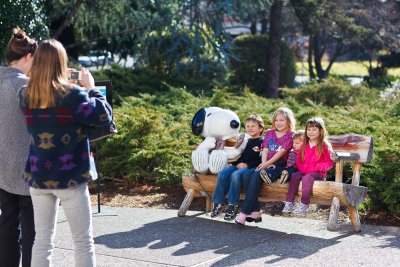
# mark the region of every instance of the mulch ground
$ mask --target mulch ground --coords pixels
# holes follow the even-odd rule
[[[178,209],[186,194],[183,188],[171,187],[162,187],[154,185],[134,185],[129,186],[125,184],[106,183],[100,186],[100,204],[115,207],[159,208],[164,209]],[[361,222],[369,224],[400,227],[400,218],[386,211],[376,212],[360,213]],[[329,216],[329,206],[323,206],[311,205],[311,209],[306,218],[327,220]],[[262,212],[274,216],[284,216],[281,212],[283,206],[283,202],[266,202],[261,205]],[[204,198],[195,198],[190,206],[190,210],[205,211],[205,202]],[[92,204],[97,203],[97,189],[95,184],[91,184],[90,188]],[[343,208],[339,214],[339,221],[349,221],[347,209]]]

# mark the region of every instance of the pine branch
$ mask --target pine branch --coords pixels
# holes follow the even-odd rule
[[[83,4],[84,0],[78,0],[77,2],[70,11],[65,17],[64,21],[62,23],[58,28],[53,36],[54,39],[58,39],[62,33],[69,23],[73,20],[82,4]]]

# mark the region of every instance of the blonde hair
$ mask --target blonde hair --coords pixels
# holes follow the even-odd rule
[[[295,131],[295,126],[296,122],[292,111],[288,108],[284,107],[281,107],[274,112],[272,116],[272,129],[276,130],[275,123],[276,117],[280,114],[284,116],[285,116],[289,123],[289,130],[291,131]]]
[[[249,121],[253,121],[257,123],[262,129],[260,133],[262,134],[264,130],[264,122],[262,118],[259,114],[253,114],[249,116],[248,116],[246,120],[246,122]]]
[[[304,140],[304,132],[306,131],[302,130],[298,130],[293,134],[292,139],[293,140],[300,138]]]
[[[325,124],[322,118],[318,117],[315,117],[310,119],[306,122],[306,127],[304,133],[304,141],[301,150],[301,160],[304,161],[304,156],[306,145],[308,144],[310,140],[308,136],[307,135],[307,129],[311,127],[315,127],[319,129],[320,130],[320,134],[317,141],[317,153],[318,157],[321,157],[323,150],[324,143],[326,146],[327,144],[328,150],[332,150],[332,149],[331,145],[327,138],[328,137],[328,133],[325,127]]]
[[[67,74],[67,66],[68,60],[66,51],[62,44],[56,40],[51,39],[42,42],[39,46],[35,53],[29,75],[30,78],[26,89],[23,94],[24,100],[29,99],[28,104],[29,108],[38,108],[42,109],[47,108],[54,107],[55,105],[56,98],[67,94],[71,87]]]

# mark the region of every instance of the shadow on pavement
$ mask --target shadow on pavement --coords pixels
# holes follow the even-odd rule
[[[189,216],[181,218],[177,217],[146,224],[139,228],[130,231],[107,234],[96,237],[95,244],[102,244],[110,248],[116,249],[131,248],[141,248],[146,247],[151,250],[157,250],[177,246],[176,250],[172,252],[172,256],[185,256],[205,252],[213,256],[207,260],[216,261],[213,265],[217,266],[230,266],[233,264],[238,264],[249,260],[265,258],[265,264],[278,262],[287,258],[301,259],[316,253],[321,250],[339,243],[343,239],[354,234],[351,232],[339,233],[333,238],[328,239],[270,230],[257,227],[246,227],[231,223],[223,223],[219,221],[206,219],[193,216]],[[202,257],[201,253],[197,257]]]

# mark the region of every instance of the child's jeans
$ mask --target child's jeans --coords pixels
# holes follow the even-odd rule
[[[220,204],[225,204],[225,197],[228,192],[228,204],[238,205],[239,204],[241,188],[244,181],[245,174],[251,171],[254,171],[254,169],[242,168],[238,170],[236,166],[232,166],[225,169],[219,173],[217,179],[217,183],[213,198],[213,202]]]
[[[75,267],[87,267],[96,265],[95,259],[94,246],[94,242],[92,232],[92,223],[90,199],[87,183],[84,183],[67,189],[42,189],[30,188],[33,205],[36,235],[32,251],[32,267],[42,267],[51,266],[51,259],[54,248],[54,240],[59,203],[61,199],[63,209],[69,224],[74,245]]]
[[[242,204],[241,211],[242,213],[249,214],[254,211],[260,211],[260,205],[259,207],[258,197],[259,193],[262,183],[262,181],[260,177],[260,170],[256,171],[255,169],[250,169],[252,170],[251,172],[247,172],[244,176],[244,184],[246,185],[245,198]]]
[[[274,167],[276,168],[271,168],[271,167],[264,170],[269,174],[269,176],[272,182],[275,181],[280,178],[282,171],[284,170],[288,171],[288,180],[290,180],[291,175],[299,170],[297,168],[293,166],[286,168],[278,166]]]
[[[306,174],[299,172],[297,172],[292,174],[289,184],[289,187],[287,195],[286,201],[290,202],[294,202],[295,196],[297,193],[300,182],[301,180],[302,184],[302,191],[301,202],[307,206],[310,202],[310,197],[312,190],[314,181],[317,180],[325,180],[325,176],[317,172],[313,172]]]

